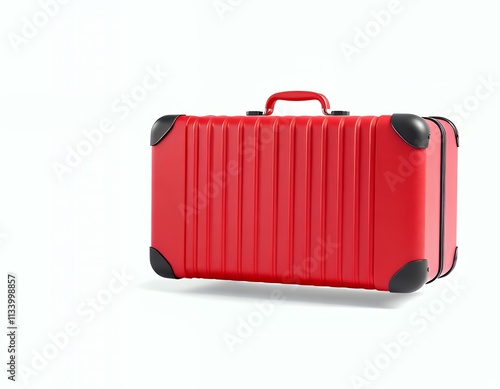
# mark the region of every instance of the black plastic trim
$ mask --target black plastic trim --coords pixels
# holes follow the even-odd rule
[[[153,146],[159,143],[168,133],[172,128],[175,122],[179,117],[185,115],[165,115],[157,120],[153,125],[151,132],[151,136],[150,145]]]
[[[432,118],[445,121],[451,126],[453,130],[455,135],[456,143],[457,147],[459,147],[459,134],[458,129],[452,121],[444,117],[436,116],[431,116]]]
[[[159,251],[152,247],[150,247],[150,262],[153,269],[157,274],[163,277],[177,279],[180,278],[176,276],[170,264],[167,260]]]
[[[456,247],[455,250],[452,266],[449,271],[439,277],[439,278],[443,278],[447,276],[453,271],[455,267],[457,262],[458,252],[458,247]]]
[[[389,291],[393,293],[411,293],[421,288],[426,283],[429,269],[428,266],[428,262],[425,258],[420,260],[416,260],[409,262],[399,269],[391,278],[389,282]]]
[[[249,116],[260,116],[264,115],[264,112],[262,111],[246,111],[246,115]]]
[[[441,276],[444,266],[444,261],[445,217],[446,195],[446,142],[447,140],[446,131],[442,125],[439,121],[435,119],[430,117],[424,118],[431,121],[437,125],[441,133],[441,141],[440,174],[440,221],[439,252],[439,265],[437,275],[432,279],[426,283],[431,283]]]
[[[409,145],[416,148],[427,148],[429,143],[430,129],[424,119],[416,115],[410,114],[393,114],[391,117],[390,122],[395,132]]]
[[[350,111],[338,110],[334,110],[330,112],[330,115],[335,116],[348,116],[350,115]]]

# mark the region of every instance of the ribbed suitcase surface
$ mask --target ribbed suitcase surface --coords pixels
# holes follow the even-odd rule
[[[160,119],[155,125],[161,136],[153,148],[152,260],[166,261],[172,274],[163,275],[181,278],[208,278],[350,287],[385,290],[393,289],[389,285],[395,274],[417,278],[420,284],[436,276],[439,263],[438,253],[428,249],[438,241],[438,236],[426,234],[426,224],[439,222],[439,216],[426,212],[426,203],[439,201],[439,191],[429,184],[427,148],[407,144],[405,131],[394,130],[394,116],[366,117],[342,116],[263,116],[218,117],[170,116]],[[402,161],[410,163],[412,173],[402,174]],[[425,123],[423,119],[408,115],[409,124],[416,118]]]

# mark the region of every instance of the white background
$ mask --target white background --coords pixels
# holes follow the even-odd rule
[[[382,345],[395,342],[402,331],[412,339],[369,384],[374,388],[471,387],[498,388],[498,286],[499,262],[498,117],[500,66],[498,11],[490,0],[460,1],[402,0],[382,28],[373,13],[389,8],[388,1],[267,1],[263,0],[89,1],[73,0],[46,14],[37,1],[3,2],[0,13],[2,32],[0,70],[0,234],[1,278],[6,284],[7,272],[17,273],[19,290],[18,360],[29,371],[18,371],[16,384],[41,388],[217,387],[224,388],[352,388],[352,375],[367,379],[365,367],[374,361],[387,362]],[[150,127],[157,118],[168,113],[240,115],[249,109],[261,109],[268,96],[276,91],[295,89],[315,90],[328,96],[334,109],[348,109],[355,115],[407,112],[423,115],[447,115],[459,124],[461,145],[459,159],[459,263],[449,281],[463,286],[453,301],[444,302],[440,295],[452,296],[453,289],[442,279],[412,295],[394,295],[377,292],[192,280],[166,280],[155,275],[149,264],[150,222]],[[94,129],[107,118],[115,127],[59,181],[53,164],[64,163],[68,153],[86,139],[83,132]],[[283,295],[259,325],[231,351],[224,339],[225,334],[236,334],[240,321],[262,316],[254,304],[269,298],[275,290]],[[141,87],[144,77],[155,67],[167,74],[127,113],[120,98]],[[277,103],[280,112],[319,114],[317,103]],[[368,29],[371,35],[359,52],[347,58],[341,47],[353,43],[360,30]],[[132,279],[116,294],[106,291],[117,273],[125,271]],[[20,38],[26,23],[35,19],[40,27],[28,38]],[[97,297],[111,299],[89,313],[88,300]],[[8,346],[2,342],[0,360],[5,368]],[[0,298],[3,319],[6,311],[6,285]],[[68,325],[77,327],[71,338],[61,334]],[[430,307],[432,316],[424,321],[419,311]],[[495,84],[488,89],[483,85],[488,78]],[[2,369],[3,388],[8,374]]]

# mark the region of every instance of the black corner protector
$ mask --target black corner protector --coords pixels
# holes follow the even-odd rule
[[[430,128],[424,119],[416,115],[410,114],[393,114],[390,121],[395,132],[409,145],[416,148],[427,148],[429,144]]]
[[[393,293],[411,293],[421,288],[426,283],[428,275],[428,262],[425,258],[421,260],[415,260],[406,264],[397,271],[392,277],[389,282],[389,291]]]
[[[159,251],[152,247],[150,247],[150,262],[153,269],[157,274],[163,277],[177,279],[180,278],[176,276],[170,264],[166,259]]]
[[[458,251],[458,247],[455,248],[455,249],[453,261],[452,266],[449,271],[439,277],[439,278],[443,278],[449,275],[454,269],[456,265],[457,261]]]
[[[174,124],[178,117],[182,116],[184,115],[165,115],[157,120],[154,124],[151,131],[151,136],[150,145],[153,146],[159,143],[168,133],[172,128]]]
[[[438,116],[432,116],[432,118],[445,121],[448,123],[449,123],[453,130],[455,135],[456,143],[457,147],[459,147],[459,134],[458,129],[454,123],[451,120],[444,117]]]

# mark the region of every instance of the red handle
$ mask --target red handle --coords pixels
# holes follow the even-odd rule
[[[295,101],[299,101],[318,100],[320,103],[324,114],[328,115],[327,111],[330,107],[328,99],[322,94],[313,92],[305,91],[287,91],[285,92],[280,92],[276,93],[269,97],[266,103],[265,110],[266,108],[265,115],[272,115],[276,101],[280,100]]]

